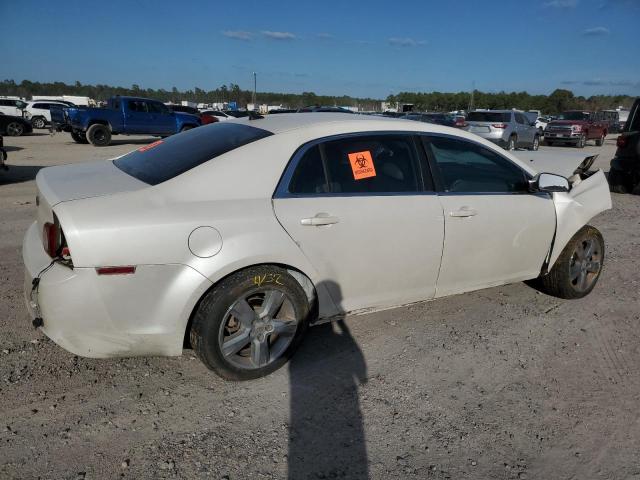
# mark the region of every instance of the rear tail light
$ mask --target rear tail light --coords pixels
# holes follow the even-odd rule
[[[466,127],[467,125],[464,119],[456,119],[455,124],[456,127]]]
[[[62,236],[60,227],[57,222],[52,223],[48,222],[44,224],[42,238],[43,246],[45,251],[49,256],[53,258],[57,256],[62,245]]]
[[[624,148],[627,146],[628,142],[628,137],[623,135],[617,137],[616,144],[618,148]]]
[[[502,129],[506,129],[507,128],[507,124],[501,123],[497,124],[492,124],[491,126],[494,128]]]

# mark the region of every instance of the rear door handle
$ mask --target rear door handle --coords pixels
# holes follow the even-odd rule
[[[450,212],[450,216],[453,217],[458,217],[460,218],[476,216],[478,213],[477,211],[468,207],[462,207],[458,210]]]
[[[301,219],[300,223],[304,226],[319,226],[330,225],[339,223],[339,218],[330,215],[326,213],[317,213],[314,217]]]

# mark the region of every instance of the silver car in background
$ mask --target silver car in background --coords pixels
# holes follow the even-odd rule
[[[530,122],[523,112],[510,110],[485,110],[470,112],[467,116],[467,126],[465,129],[469,132],[480,136],[508,150],[513,150],[517,148],[527,148],[531,150],[538,150],[540,138],[540,134],[534,123]]]

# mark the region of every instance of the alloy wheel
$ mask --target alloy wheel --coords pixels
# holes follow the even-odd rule
[[[246,370],[251,370],[265,367],[282,356],[290,345],[301,323],[301,319],[296,318],[293,303],[287,294],[280,290],[272,288],[259,288],[236,300],[228,310],[220,327],[218,338],[220,350],[227,361],[236,367]]]
[[[17,122],[10,122],[6,127],[6,129],[7,135],[12,136],[20,136],[24,133],[24,129],[23,125]]]
[[[596,281],[600,273],[602,266],[602,253],[596,239],[592,237],[587,237],[578,244],[571,258],[569,269],[571,285],[576,291],[581,292],[587,291]]]

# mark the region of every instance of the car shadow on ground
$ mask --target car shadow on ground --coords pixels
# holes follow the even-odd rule
[[[0,186],[5,185],[30,181],[34,179],[40,169],[45,168],[42,166],[36,166],[14,165],[8,164],[8,170],[0,170]]]
[[[24,149],[23,147],[13,146],[8,146],[6,145],[2,148],[4,148],[6,152],[19,151]]]
[[[358,390],[367,380],[367,368],[363,354],[343,320],[310,328],[303,344],[289,363],[290,385],[290,418],[288,460],[288,479],[323,478],[346,478],[358,480],[369,478],[368,462],[362,413],[360,408]],[[336,298],[337,285],[333,284],[329,290],[337,303],[341,299]]]

